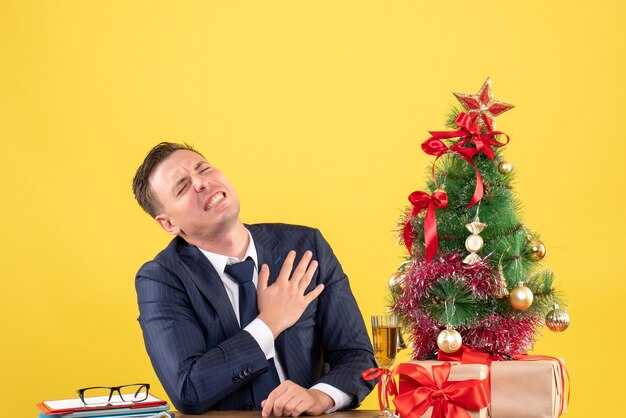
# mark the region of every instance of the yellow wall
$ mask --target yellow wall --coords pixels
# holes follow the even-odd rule
[[[573,381],[569,417],[612,416],[613,405],[622,398],[624,366],[624,244],[624,112],[626,108],[624,2],[620,1],[238,1],[3,1],[0,8],[0,218],[2,222],[0,289],[0,396],[5,416],[34,417],[38,400],[71,397],[80,386],[149,381],[157,395],[164,395],[146,356],[138,324],[133,278],[137,269],[170,240],[134,203],[129,182],[149,147],[161,140],[190,141],[227,173],[243,199],[242,217],[246,222],[279,221],[318,226],[332,244],[350,278],[365,318],[384,309],[387,279],[401,261],[402,249],[396,246],[392,231],[409,192],[422,188],[429,160],[418,147],[430,130],[442,129],[446,113],[455,102],[452,91],[475,93],[488,75],[492,77],[495,97],[518,106],[498,119],[498,127],[513,137],[505,154],[518,170],[517,194],[523,203],[527,225],[541,233],[549,251],[545,263],[555,271],[559,287],[568,295],[572,325],[563,335],[546,332],[534,351],[566,358]],[[373,409],[376,400],[370,395],[364,405]]]

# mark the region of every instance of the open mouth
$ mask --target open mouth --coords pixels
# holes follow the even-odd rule
[[[211,196],[211,197],[207,202],[205,205],[204,210],[206,211],[210,210],[214,207],[221,201],[225,198],[225,193],[221,192],[219,192]]]

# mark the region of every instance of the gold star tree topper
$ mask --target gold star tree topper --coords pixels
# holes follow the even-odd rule
[[[493,131],[495,128],[495,118],[508,110],[512,109],[514,105],[509,104],[495,100],[492,95],[491,84],[490,78],[488,78],[476,95],[453,93],[454,95],[461,103],[474,124],[476,126],[482,130]]]

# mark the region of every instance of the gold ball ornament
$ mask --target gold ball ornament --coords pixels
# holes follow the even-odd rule
[[[545,257],[546,253],[546,248],[544,244],[540,240],[536,239],[531,239],[528,245],[528,252],[531,259],[535,261],[540,261]]]
[[[405,273],[401,272],[396,272],[389,278],[388,283],[388,285],[392,293],[397,294],[401,294],[403,291],[403,286],[405,278]]]
[[[525,310],[529,308],[532,304],[533,300],[533,294],[531,290],[522,283],[521,282],[513,289],[512,289],[509,295],[509,301],[512,307],[518,310]]]
[[[567,312],[559,308],[556,303],[554,309],[547,314],[545,319],[545,323],[547,328],[554,332],[561,332],[567,329],[570,323],[570,318]]]
[[[437,341],[437,345],[442,352],[449,353],[453,353],[459,350],[462,344],[462,338],[459,332],[453,329],[448,328],[442,331],[438,334]]]
[[[498,163],[498,171],[502,174],[507,174],[511,172],[512,171],[512,167],[511,163],[508,162],[503,160]]]

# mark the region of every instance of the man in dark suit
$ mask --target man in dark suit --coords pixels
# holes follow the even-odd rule
[[[188,145],[161,143],[151,150],[135,175],[132,188],[140,205],[168,232],[177,237],[153,260],[143,265],[137,274],[136,283],[141,325],[147,350],[158,377],[176,408],[184,413],[201,413],[208,410],[262,409],[262,415],[295,416],[302,414],[317,415],[338,409],[355,408],[371,390],[372,384],[361,379],[360,373],[376,364],[362,318],[347,279],[329,245],[317,230],[299,226],[279,224],[244,225],[239,219],[239,199],[226,177]]]

